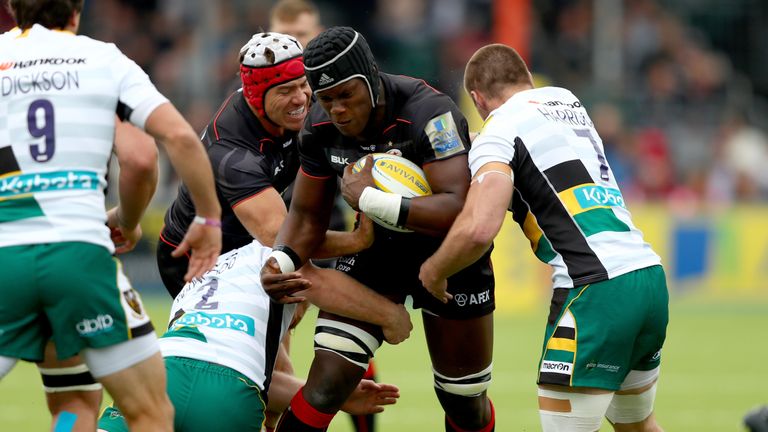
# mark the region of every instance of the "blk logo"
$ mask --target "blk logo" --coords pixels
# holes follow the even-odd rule
[[[331,162],[334,163],[345,165],[349,164],[348,159],[348,157],[343,157],[336,155],[331,155]]]

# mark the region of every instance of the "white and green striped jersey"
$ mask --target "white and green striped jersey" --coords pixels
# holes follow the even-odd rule
[[[630,214],[604,154],[603,144],[581,102],[567,89],[546,87],[518,92],[490,114],[479,136],[474,141],[468,158],[473,176],[485,163],[494,162],[508,163],[514,173],[514,192],[510,207],[514,220],[520,224],[536,256],[553,267],[553,287],[569,288],[612,278],[631,271],[660,263],[660,258],[643,239],[642,233],[633,225]]]
[[[7,33],[0,37],[0,247],[13,245],[73,241],[95,243],[113,249],[106,223],[104,195],[106,169],[113,145],[115,126],[115,114],[141,128],[153,110],[167,101],[156,89],[144,72],[113,45],[63,31],[49,30],[37,24],[23,32]]]
[[[173,356],[191,358],[226,366],[243,374],[259,385],[262,390],[267,390],[280,342],[285,334],[294,314],[295,305],[284,305],[272,302],[263,289],[260,280],[260,270],[272,251],[255,240],[249,244],[220,256],[215,267],[199,278],[185,285],[174,301],[171,310],[169,328],[160,340],[161,351],[164,357]]]

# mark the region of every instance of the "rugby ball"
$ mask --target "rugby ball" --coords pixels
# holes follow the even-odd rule
[[[373,153],[373,162],[372,175],[376,188],[382,191],[401,195],[410,198],[431,195],[432,191],[421,168],[411,161],[400,156],[386,153]],[[374,222],[390,230],[401,232],[413,232],[411,230],[393,225],[374,216],[368,215]],[[363,168],[367,157],[362,157],[353,166],[353,172],[358,172]]]

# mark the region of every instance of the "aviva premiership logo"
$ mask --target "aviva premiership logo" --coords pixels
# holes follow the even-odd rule
[[[420,193],[420,195],[429,195],[431,192],[431,188],[417,176],[416,172],[407,166],[384,159],[377,161],[375,168],[386,173],[390,173],[394,176],[404,180],[406,185],[412,185],[416,187]]]
[[[451,112],[449,111],[430,120],[425,128],[425,132],[428,137],[437,159],[440,159],[455,154],[464,150],[464,144],[462,142]]]

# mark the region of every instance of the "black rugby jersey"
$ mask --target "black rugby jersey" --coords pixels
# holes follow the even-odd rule
[[[313,105],[300,136],[299,149],[302,171],[311,176],[318,177],[342,176],[345,166],[370,153],[392,153],[405,157],[420,166],[439,160],[467,153],[470,145],[467,120],[450,98],[427,85],[424,81],[408,77],[379,73],[383,83],[386,105],[386,114],[377,131],[366,130],[370,137],[364,142],[342,135],[334,125],[320,104]],[[441,239],[415,233],[397,233],[376,225],[374,248],[381,247],[384,239],[390,248],[407,241],[409,252],[415,252],[413,245],[419,245],[417,256],[429,254],[440,245]]]
[[[222,253],[238,248],[252,242],[252,237],[234,214],[234,207],[271,186],[280,193],[289,186],[294,179],[299,166],[295,132],[281,137],[274,137],[267,132],[247,104],[241,91],[235,91],[222,105],[203,133],[202,139],[212,165],[217,193],[222,210]],[[195,209],[186,185],[179,186],[178,196],[166,213],[162,235],[163,239],[175,245],[180,243],[195,214]]]

